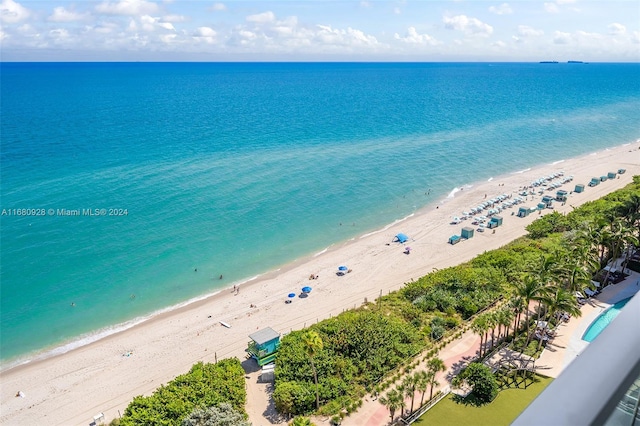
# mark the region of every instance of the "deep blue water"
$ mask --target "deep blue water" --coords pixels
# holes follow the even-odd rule
[[[0,208],[5,209],[36,208],[45,216],[0,216],[0,357],[4,363],[75,339],[241,281],[399,219],[445,196],[453,187],[636,140],[640,135],[640,64],[551,64],[235,63],[1,63],[0,68],[1,107]],[[126,209],[126,216],[59,216],[57,209]]]

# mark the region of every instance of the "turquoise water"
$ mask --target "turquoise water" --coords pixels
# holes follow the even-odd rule
[[[591,342],[608,326],[611,321],[617,317],[621,310],[627,303],[632,298],[628,298],[618,302],[606,310],[595,319],[590,325],[584,334],[582,340],[589,342]]]
[[[640,137],[640,64],[539,65],[520,64],[166,63],[0,63],[1,111],[0,201],[2,210],[33,209],[44,216],[0,216],[0,358],[4,364],[70,342],[80,344],[141,317],[246,280],[402,218],[446,196],[455,187],[633,141]],[[117,216],[61,216],[57,209],[79,210],[122,209]]]

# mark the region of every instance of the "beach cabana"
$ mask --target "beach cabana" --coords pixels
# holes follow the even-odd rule
[[[600,184],[600,179],[596,177],[593,177],[589,183],[588,185],[591,187],[596,186]]]
[[[538,203],[537,208],[539,210],[543,210],[547,207],[546,204],[541,202],[542,203]]]
[[[274,361],[276,356],[277,351],[280,345],[280,334],[271,328],[267,327],[249,335],[251,342],[248,343],[248,347],[246,350],[250,355],[253,358],[257,360],[259,367]]]
[[[582,193],[584,191],[585,185],[583,184],[577,184],[575,187],[574,192],[578,193]]]
[[[519,217],[525,217],[529,215],[531,211],[528,207],[519,207],[519,209],[517,215]]]
[[[457,235],[454,235],[450,237],[448,242],[453,245],[456,244],[461,241],[461,237]]]
[[[405,243],[409,238],[406,234],[400,233],[398,233],[395,237],[394,241],[400,242],[401,243]]]
[[[602,175],[601,177],[600,175],[600,180],[601,182],[605,182],[608,178],[606,175]]]
[[[619,168],[621,169],[618,169],[618,174],[624,174],[626,171],[627,170],[623,168]]]
[[[541,202],[545,204],[545,207],[550,208],[552,208],[553,200],[554,200],[551,196],[545,195],[547,196],[543,196]]]
[[[567,197],[568,195],[567,191],[563,190],[559,190],[556,194],[556,200],[562,202],[563,202],[567,201]]]
[[[616,177],[616,173],[614,172],[608,172],[607,177],[609,179],[615,179]]]
[[[473,237],[474,235],[474,228],[468,227],[463,227],[461,231],[461,238],[465,239],[469,239]]]

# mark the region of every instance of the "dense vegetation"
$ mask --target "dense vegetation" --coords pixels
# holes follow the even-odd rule
[[[246,397],[244,371],[238,359],[226,359],[213,364],[200,362],[194,365],[188,373],[177,377],[166,385],[161,386],[149,397],[136,396],[126,409],[124,415],[119,421],[119,425],[179,425],[184,421],[189,425],[205,425],[207,418],[227,418],[244,419],[246,415],[244,408]],[[241,426],[239,421],[228,425]],[[211,407],[219,407],[209,412],[205,411]]]
[[[458,330],[461,324],[471,328],[483,338],[484,355],[498,342],[513,338],[517,349],[533,354],[541,348],[542,340],[533,342],[531,325],[534,319],[545,319],[552,323],[557,320],[556,314],[580,315],[579,306],[573,293],[592,286],[591,281],[607,263],[637,245],[640,234],[640,177],[636,176],[632,184],[599,200],[585,204],[566,215],[555,212],[543,216],[527,227],[528,235],[494,251],[484,253],[467,263],[435,272],[406,284],[404,288],[376,301],[310,327],[321,342],[311,343],[304,331],[294,332],[283,339],[276,365],[276,388],[273,396],[278,410],[285,414],[303,414],[315,411],[324,414],[349,413],[356,408],[365,392],[380,388],[381,379],[410,362],[413,356],[430,347],[435,348],[426,355],[434,356],[440,341]],[[407,387],[403,386],[390,392],[380,400],[388,402],[390,397]],[[535,313],[528,309],[533,301],[537,306]],[[605,285],[607,277],[600,277]]]

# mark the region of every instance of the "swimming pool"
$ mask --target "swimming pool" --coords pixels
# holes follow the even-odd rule
[[[614,318],[618,315],[620,311],[626,304],[631,298],[627,298],[618,302],[606,310],[602,313],[593,321],[584,334],[582,338],[583,341],[591,342],[605,329]]]

